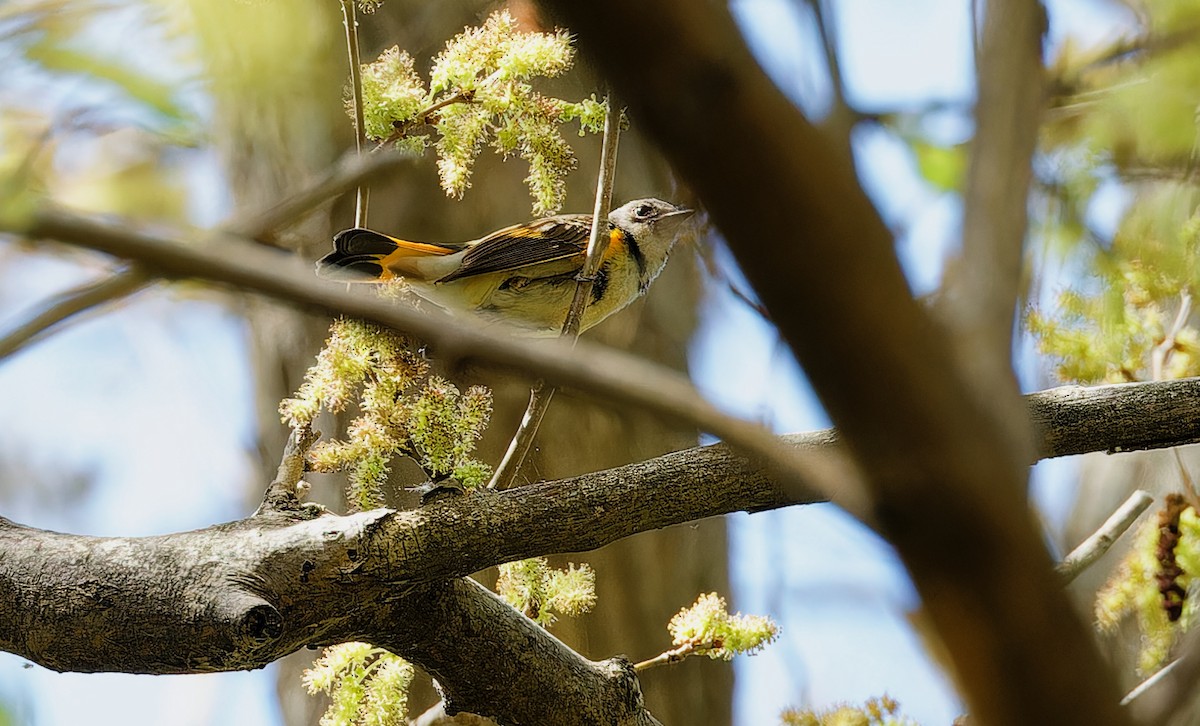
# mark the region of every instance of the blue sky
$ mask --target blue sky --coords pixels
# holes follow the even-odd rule
[[[213,293],[156,289],[143,292],[117,314],[98,315],[0,364],[0,396],[7,421],[21,422],[19,429],[0,420],[0,459],[15,459],[46,480],[4,494],[3,515],[32,525],[90,534],[146,535],[197,527],[245,515],[254,429],[246,327]],[[783,707],[860,701],[886,692],[900,700],[907,714],[926,724],[948,724],[961,709],[906,622],[917,599],[888,545],[830,505],[730,517],[734,607],[772,615],[784,625],[782,640],[758,656],[738,661],[737,718],[741,725],[773,723]],[[163,677],[55,674],[0,654],[0,697],[17,708],[21,723],[53,725],[87,722],[179,725],[278,722],[273,672]],[[834,9],[849,99],[866,110],[911,108],[932,100],[956,103],[966,112],[973,92],[967,4],[928,0],[843,0]],[[823,427],[828,423],[790,357],[759,316],[721,289],[713,290],[691,356],[696,383],[719,404],[785,432]],[[922,184],[906,146],[880,130],[864,130],[853,139],[863,181],[889,223],[902,231],[896,246],[916,292],[932,290],[955,240],[961,209],[956,199]],[[827,107],[830,91],[806,4],[789,0],[735,0],[734,11],[765,67],[799,105],[818,116]],[[0,242],[0,330],[25,317],[38,300],[99,273],[106,261],[86,255],[66,261],[55,254],[16,254]],[[1117,6],[1105,3],[1053,2],[1050,46],[1070,33],[1090,42],[1114,34],[1126,19]],[[227,206],[211,158],[199,156],[187,178],[196,222],[214,223]],[[136,13],[94,33],[98,42],[126,42],[139,33]],[[949,112],[936,126],[947,142],[964,140],[971,130],[968,116]],[[50,481],[90,475],[96,482],[82,501],[56,492]],[[47,89],[48,101],[82,93],[103,95],[107,91],[76,83]],[[1063,476],[1044,477],[1047,502],[1065,489]],[[1026,385],[1036,387],[1036,367],[1027,365]],[[191,99],[202,114],[204,98]]]

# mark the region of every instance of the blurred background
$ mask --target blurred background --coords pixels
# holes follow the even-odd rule
[[[0,10],[0,175],[3,194],[43,193],[75,209],[176,226],[210,228],[309,184],[354,143],[342,102],[347,68],[340,7],[335,2],[204,0],[7,0]],[[0,360],[0,514],[31,526],[95,535],[147,535],[196,528],[250,514],[275,468],[286,433],[275,412],[279,401],[296,389],[330,322],[261,299],[184,282],[152,285],[83,314]],[[553,631],[590,657],[649,658],[669,645],[666,620],[702,592],[720,590],[737,610],[770,615],[784,627],[781,639],[759,655],[726,664],[697,659],[643,675],[649,708],[666,724],[770,724],[789,706],[822,708],[888,693],[921,724],[949,724],[962,706],[908,621],[918,599],[888,545],[830,505],[701,522],[637,536],[582,556],[598,570],[598,609]],[[1194,212],[1195,110],[1200,100],[1200,64],[1185,57],[1200,35],[1200,3],[1052,0],[1045,49],[1054,80],[1031,200],[1029,304],[1053,311],[1062,289],[1095,289],[1098,261],[1115,259],[1117,238],[1177,241]],[[975,12],[970,1],[732,0],[729,7],[763,66],[789,97],[853,155],[864,184],[892,229],[915,294],[934,294],[956,249],[962,212],[959,191],[973,124]],[[588,335],[688,372],[704,393],[725,408],[786,433],[828,425],[787,349],[759,311],[715,228],[679,251],[648,297]],[[0,724],[312,724],[326,704],[302,693],[298,675],[313,654],[302,651],[260,672],[168,677],[57,674],[0,653]],[[525,164],[484,155],[462,202],[443,196],[430,154],[372,189],[371,226],[416,239],[461,241],[530,216]],[[697,432],[667,428],[654,419],[559,394],[522,476],[529,480],[557,478],[638,460],[698,443]],[[1151,480],[1152,457],[1094,462],[1050,461],[1035,468],[1033,482],[1052,546],[1072,545],[1115,505],[1130,482]],[[120,262],[65,247],[0,237],[0,340],[63,293],[120,270]],[[541,21],[525,2],[387,0],[376,13],[360,16],[364,63],[394,44],[410,52],[423,73],[448,38],[503,6],[531,28]],[[636,117],[621,143],[614,202],[650,195],[695,204],[638,132]],[[340,198],[263,240],[314,259],[328,248],[331,233],[352,223],[351,201]],[[457,382],[492,385],[498,406],[481,457],[496,462],[524,409],[527,387],[483,370],[468,370]],[[566,211],[590,211],[599,139],[569,136],[581,162],[570,180]],[[1055,382],[1055,365],[1022,333],[1016,343],[1022,386],[1033,391]],[[601,86],[585,62],[548,88],[564,98],[583,98]],[[1093,508],[1073,514],[1078,482],[1105,478],[1104,494],[1081,498]],[[342,482],[314,476],[316,498],[338,508]],[[417,685],[417,704],[434,700],[427,683]]]

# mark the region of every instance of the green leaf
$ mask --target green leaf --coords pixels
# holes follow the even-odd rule
[[[939,146],[923,140],[913,140],[912,145],[920,175],[934,188],[942,192],[956,192],[962,188],[965,177],[967,162],[966,145]]]

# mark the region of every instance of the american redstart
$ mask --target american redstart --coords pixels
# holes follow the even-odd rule
[[[347,282],[384,282],[400,278],[413,282],[413,292],[443,307],[474,311],[486,318],[524,327],[533,334],[552,335],[561,329],[576,288],[576,276],[583,266],[593,215],[558,215],[508,227],[469,242],[452,244],[411,242],[361,228],[348,229],[334,236],[335,250],[317,262],[318,275]],[[639,199],[612,211],[608,218],[609,243],[582,318],[581,331],[594,326],[644,293],[663,268],[683,222],[693,211],[656,199]]]

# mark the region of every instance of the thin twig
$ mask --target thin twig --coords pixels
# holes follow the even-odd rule
[[[263,500],[255,514],[255,516],[274,511],[293,511],[300,508],[300,484],[305,468],[307,452],[318,439],[320,434],[307,424],[293,428],[286,443],[276,477],[267,487]]]
[[[654,667],[680,662],[692,655],[702,652],[722,647],[722,642],[715,640],[702,643],[686,643],[676,648],[665,651],[654,657],[635,664],[634,669],[639,673]]]
[[[850,154],[850,138],[854,125],[862,118],[849,104],[846,97],[844,77],[841,68],[837,46],[836,30],[830,14],[832,9],[822,0],[805,0],[813,14],[820,38],[832,90],[832,102],[830,110],[821,125],[836,139],[840,151]]]
[[[1127,706],[1133,703],[1140,697],[1152,689],[1165,678],[1178,666],[1182,658],[1180,658],[1168,664],[1154,673],[1136,686],[1125,695],[1120,702],[1120,705]]]
[[[0,360],[12,355],[34,341],[43,337],[52,329],[57,329],[66,321],[84,312],[133,294],[151,282],[152,276],[139,267],[135,266],[60,294],[51,299],[48,306],[0,338]]]
[[[576,279],[575,293],[563,324],[561,336],[575,342],[578,338],[584,312],[609,242],[606,221],[611,204],[619,135],[620,112],[613,97],[610,93],[606,101],[608,107],[603,134],[602,149],[592,223],[585,259]],[[555,392],[554,388],[539,380],[532,388],[529,402],[524,416],[488,486],[493,489],[504,489],[511,486],[530,448]]]
[[[355,138],[357,155],[362,155],[366,145],[363,96],[362,91],[360,54],[357,29],[356,8],[354,0],[341,0],[345,26],[355,120]],[[365,226],[366,222],[369,194],[369,189],[360,184],[356,193],[355,226],[360,227]]]
[[[585,260],[576,278],[576,290],[562,328],[562,336],[574,341],[578,338],[585,309],[591,296],[592,290],[610,240],[606,222],[611,206],[620,128],[620,111],[613,97],[610,93],[606,100],[607,110],[603,134],[602,151],[592,222]]]
[[[1153,350],[1151,354],[1151,364],[1153,380],[1163,380],[1165,368],[1177,344],[1177,337],[1186,324],[1191,311],[1192,303],[1192,298],[1189,291],[1185,289],[1180,292],[1180,304],[1176,315],[1171,326],[1166,332],[1163,339]]]
[[[374,147],[373,151],[377,152],[392,143],[407,136],[411,130],[425,123],[436,113],[444,108],[457,103],[468,103],[472,101],[475,95],[474,91],[459,90],[454,93],[442,99],[431,104],[418,112],[410,119],[404,122],[388,137],[380,142]]]
[[[1182,484],[1189,502],[1194,507],[1200,507],[1200,495],[1197,491],[1194,480],[1189,473],[1183,461],[1178,447],[1172,447],[1172,452],[1176,461],[1180,473]]]
[[[1145,491],[1137,490],[1091,535],[1078,546],[1057,565],[1056,570],[1062,577],[1065,583],[1069,583],[1107,552],[1112,546],[1133,524],[1138,518],[1154,501],[1153,497]]]
[[[531,447],[541,422],[556,391],[555,387],[546,384],[544,380],[539,379],[532,385],[529,401],[520,423],[488,485],[489,489],[503,490],[511,487]]]
[[[1195,696],[1197,683],[1200,678],[1200,630],[1193,629],[1184,635],[1176,650],[1180,655],[1176,660],[1163,668],[1127,694],[1121,703],[1129,705],[1132,715],[1142,724],[1168,724],[1181,707]]]

